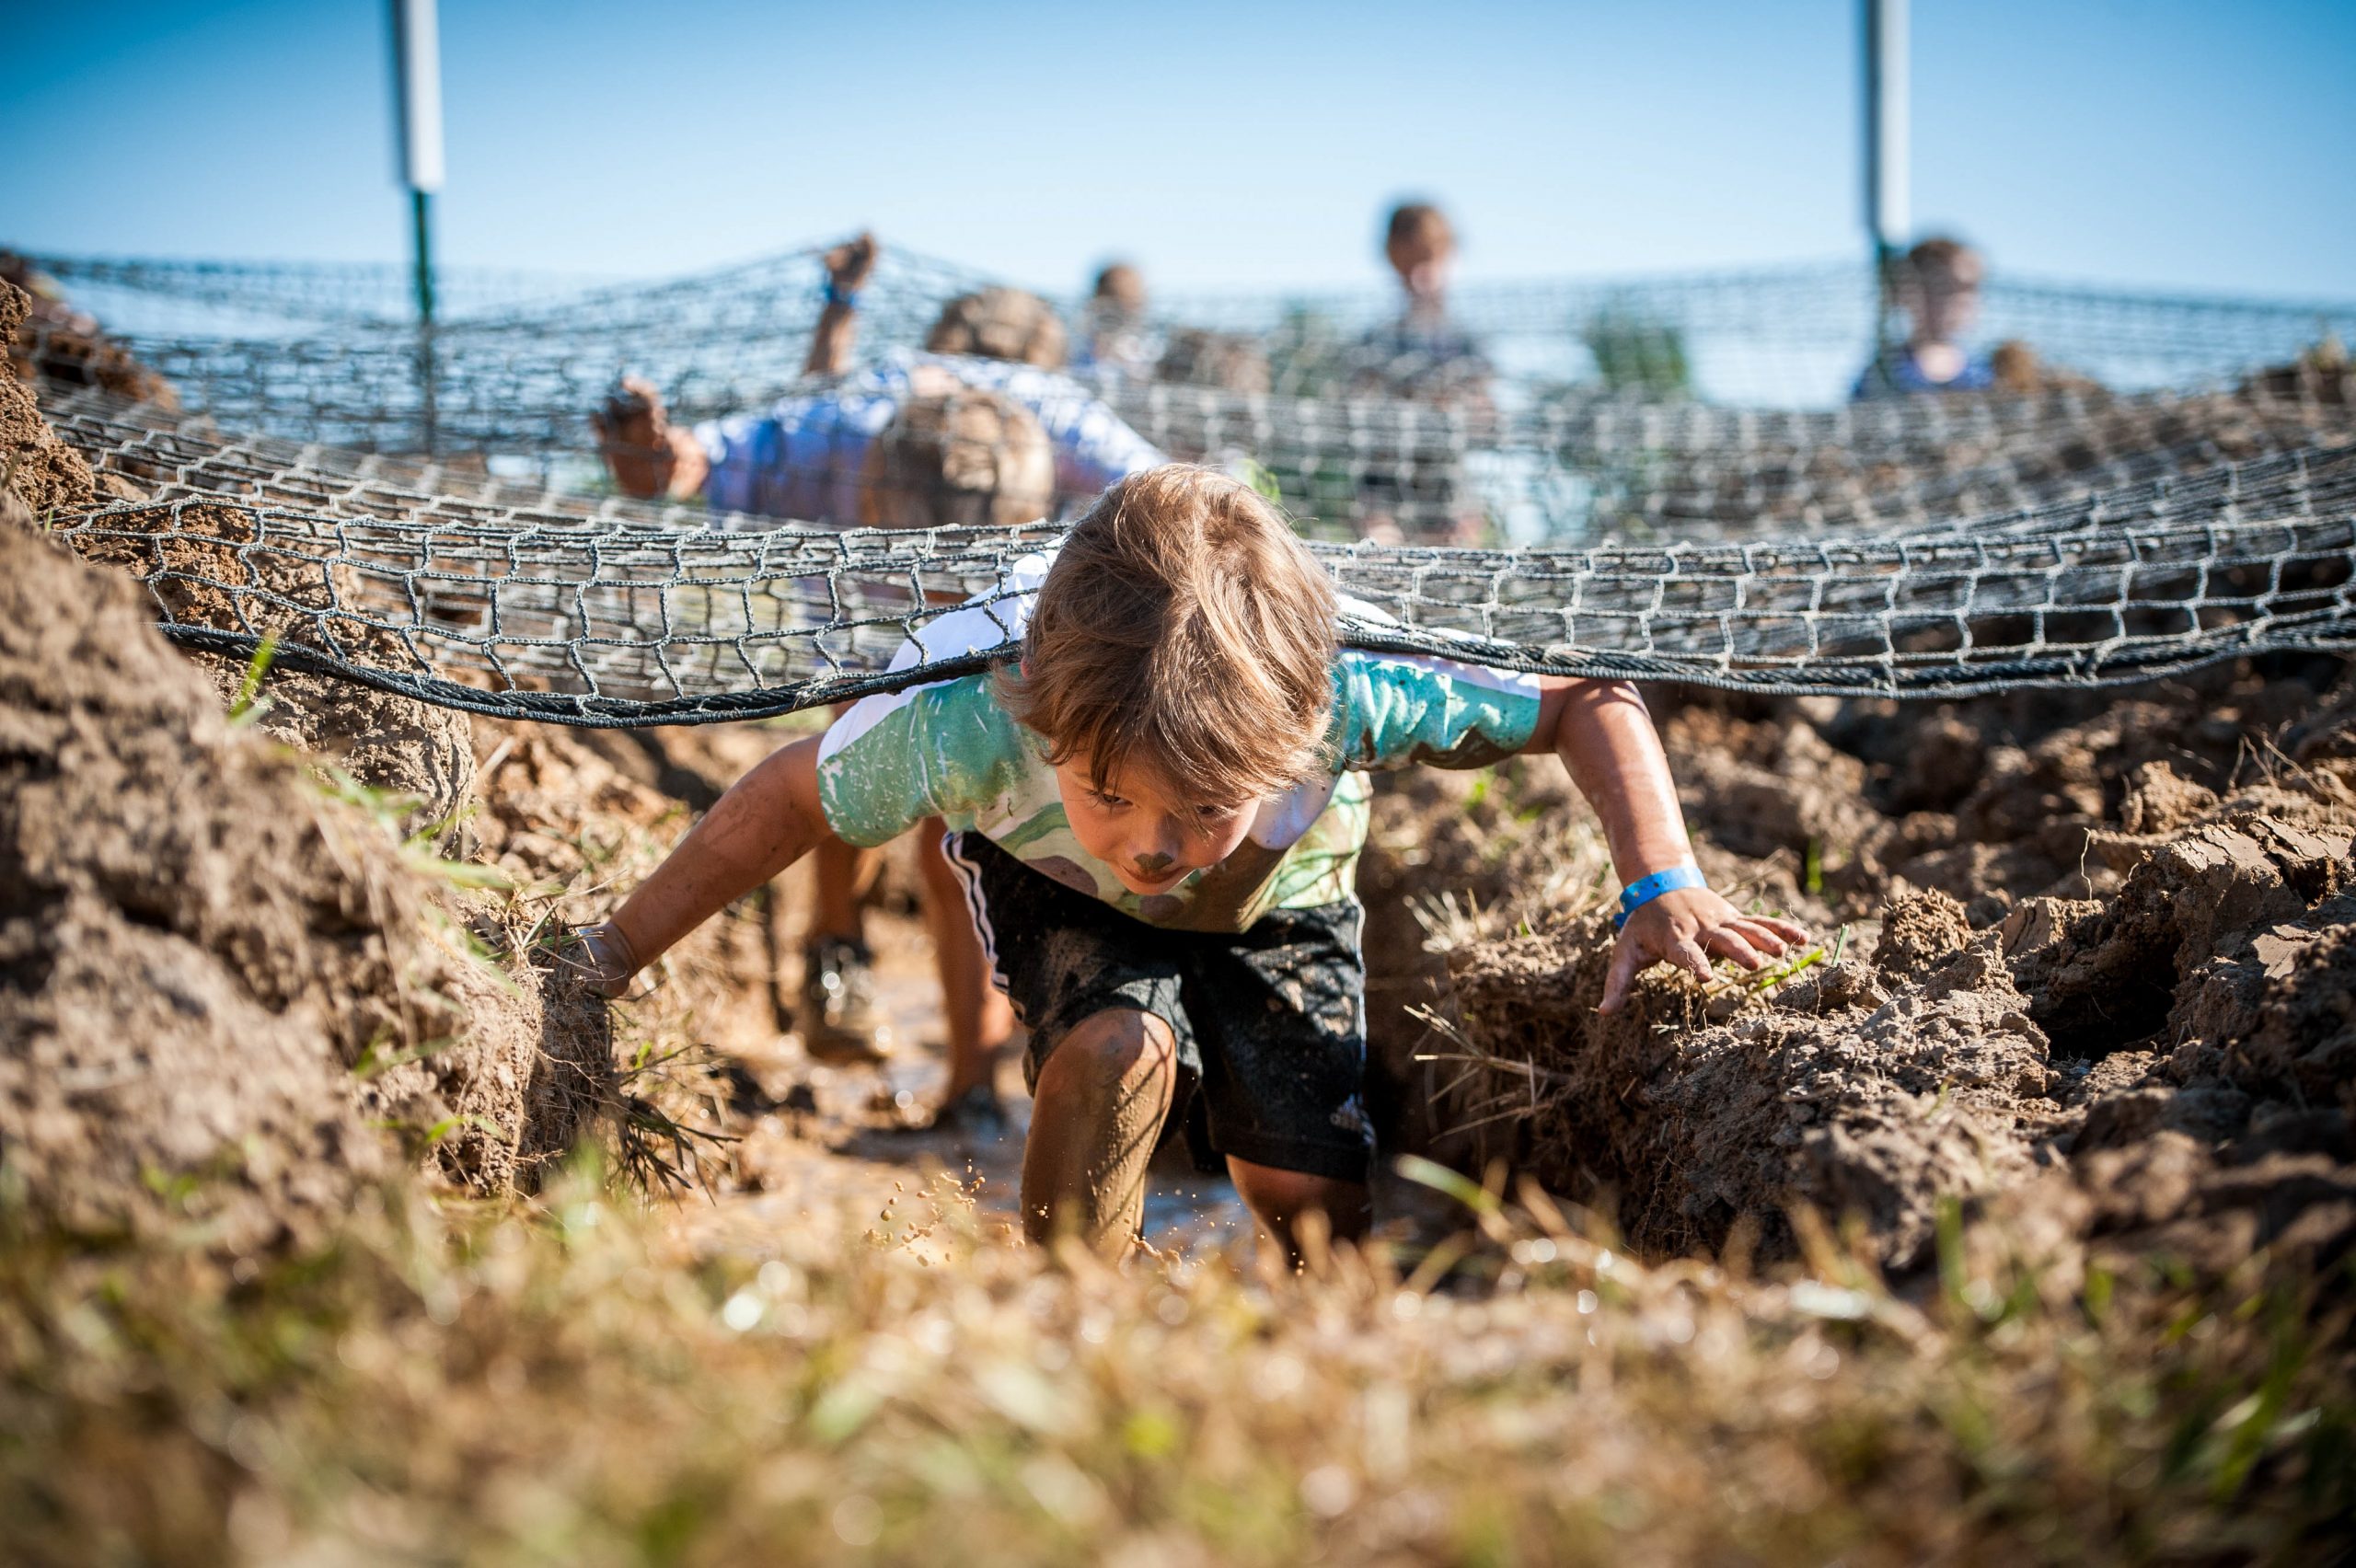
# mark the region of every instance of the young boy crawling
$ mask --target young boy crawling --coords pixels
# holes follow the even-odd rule
[[[1805,935],[1790,922],[1744,915],[1701,883],[1657,736],[1633,687],[1501,672],[1446,659],[1339,650],[1334,587],[1276,510],[1251,488],[1209,469],[1168,465],[1113,485],[1052,553],[1014,568],[1020,663],[860,701],[823,734],[785,746],[740,780],[606,924],[585,932],[588,957],[607,994],[731,900],[774,876],[829,836],[874,846],[938,815],[996,973],[1031,1033],[1026,1068],[1036,1099],[1021,1184],[1025,1231],[1039,1239],[1070,1229],[1097,1246],[1124,1246],[1138,1228],[1148,1159],[1167,1121],[1193,1092],[1204,1096],[1209,1141],[1258,1219],[1288,1245],[1300,1216],[1314,1209],[1345,1239],[1365,1232],[1371,1134],[1362,1112],[1364,969],[1353,870],[1368,827],[1367,771],[1422,763],[1469,769],[1519,753],[1554,752],[1600,818],[1629,907],[1601,1006],[1616,1010],[1640,968],[1665,960],[1706,976],[1713,953],[1754,968]],[[969,608],[932,622],[927,643],[987,648],[1004,640],[989,613]]]

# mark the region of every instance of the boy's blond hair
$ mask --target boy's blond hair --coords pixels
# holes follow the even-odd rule
[[[930,352],[1000,359],[1053,370],[1061,367],[1067,358],[1067,332],[1063,322],[1051,306],[1038,296],[1011,287],[993,286],[950,300],[928,334],[925,346]]]
[[[1083,758],[1098,784],[1111,789],[1133,767],[1178,801],[1225,806],[1274,795],[1328,769],[1336,607],[1330,580],[1270,502],[1247,485],[1212,469],[1172,464],[1127,478],[1108,490],[1068,535],[1032,608],[1021,670],[1001,676],[1001,697],[1014,716],[1045,740],[1051,764]]]
[[[869,526],[912,528],[941,526],[1011,526],[1047,516],[1053,504],[1054,466],[1052,446],[1042,426],[1027,409],[999,394],[962,387],[945,395],[908,399],[871,447],[861,473],[860,522]]]

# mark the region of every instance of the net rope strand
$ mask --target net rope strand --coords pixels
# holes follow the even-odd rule
[[[2356,651],[2356,446],[2292,454],[1909,533],[1726,543],[1496,550],[1311,543],[1343,593],[1367,608],[1344,618],[1345,643],[1376,651],[1436,653],[1563,675],[1670,680],[1761,692],[1951,698],[2021,686],[2139,681],[2258,651]],[[1008,569],[1053,542],[1057,529],[687,529],[617,515],[491,522],[309,512],[210,495],[117,504],[75,518],[56,531],[84,557],[131,570],[157,595],[167,635],[185,646],[239,658],[275,635],[280,661],[470,712],[608,728],[764,717],[971,672],[993,655],[928,640],[928,629],[962,597],[1009,624]],[[906,640],[922,655],[905,668],[888,667]]]
[[[1248,456],[1311,533],[1346,540],[1380,516],[1408,537],[1448,534],[1471,517],[1484,531],[1539,540],[1642,543],[1797,534],[1906,531],[1964,516],[2027,508],[2277,455],[2356,442],[2356,409],[2316,398],[2236,393],[1920,398],[1815,413],[1686,408],[1589,407],[1481,421],[1412,403],[1323,403],[1187,388],[1134,387],[1115,390],[1111,409],[1173,458],[1218,464]],[[87,388],[52,388],[43,399],[55,426],[99,468],[159,497],[226,492],[291,510],[558,525],[576,518],[621,517],[687,526],[770,527],[773,519],[712,514],[697,502],[653,504],[585,492],[579,476],[470,458],[414,459],[270,437],[222,438],[208,415],[168,413]],[[577,415],[567,439],[577,468],[593,436]],[[800,383],[814,398],[834,383]]]
[[[1896,398],[1837,407],[1875,335],[1875,280],[1858,267],[1819,266],[1608,282],[1548,281],[1459,288],[1450,313],[1481,354],[1475,386],[1401,362],[1393,297],[1382,293],[1203,295],[1167,301],[1144,334],[1161,347],[1150,365],[1098,363],[1071,395],[1099,397],[1145,438],[1182,461],[1253,460],[1292,513],[1328,537],[1576,544],[1752,537],[1816,530],[1906,529],[2356,438],[2356,380],[2334,341],[2356,334],[2356,305],[2147,294],[1998,278],[1984,294],[1984,339],[2025,341],[2044,363],[2029,390]],[[408,489],[468,489],[467,462],[562,493],[598,486],[588,414],[626,370],[657,387],[676,426],[845,392],[847,382],[803,379],[800,364],[818,310],[816,250],[802,249],[675,280],[524,294],[522,282],[475,279],[476,299],[423,341],[400,315],[397,269],[53,259],[52,272],[120,306],[243,307],[285,330],[132,330],[120,340],[212,427],[251,433],[222,447],[289,480],[299,465],[251,444],[261,440],[395,456],[432,451],[445,465]],[[860,298],[861,353],[910,349],[946,299],[988,281],[974,270],[888,248]],[[1201,332],[1225,335],[1259,366],[1260,388],[1168,379],[1229,362],[1178,347]],[[1089,340],[1086,310],[1072,310],[1074,343]],[[51,357],[36,322],[29,352],[37,364]]]

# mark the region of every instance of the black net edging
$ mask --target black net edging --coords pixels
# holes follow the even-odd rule
[[[1773,693],[1952,698],[2020,685],[2086,685],[2142,680],[2261,651],[2356,651],[2356,446],[2303,452],[1908,534],[1745,543],[1494,551],[1356,545],[1312,546],[1358,610],[1345,619],[1345,641],[1366,650],[1447,653],[1494,665],[1571,675],[1670,680]],[[175,641],[237,659],[275,637],[277,660],[466,711],[599,728],[768,717],[982,668],[968,617],[941,622],[960,602],[1003,626],[1009,569],[1053,542],[1054,529],[721,532],[604,517],[523,526],[319,514],[202,496],[107,507],[57,530],[83,556],[132,570],[155,592]],[[892,667],[909,641],[919,656]]]

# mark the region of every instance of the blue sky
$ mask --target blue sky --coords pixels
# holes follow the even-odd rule
[[[1401,191],[1433,193],[1458,216],[1468,278],[1636,271],[1837,257],[1859,251],[1855,6],[1848,1],[1549,5],[792,5],[445,0],[442,17],[450,179],[439,207],[445,260],[609,274],[695,271],[868,225],[907,245],[1045,287],[1071,288],[1106,254],[1131,255],[1165,288],[1344,284],[1372,281],[1377,213]],[[1917,226],[1962,231],[2011,271],[2112,282],[2356,298],[2356,4],[1915,0],[1913,167]],[[16,63],[0,87],[0,133],[17,150],[0,207],[0,243],[80,253],[393,260],[406,254],[405,206],[393,182],[385,10],[369,0],[167,5],[124,0],[4,0]]]

